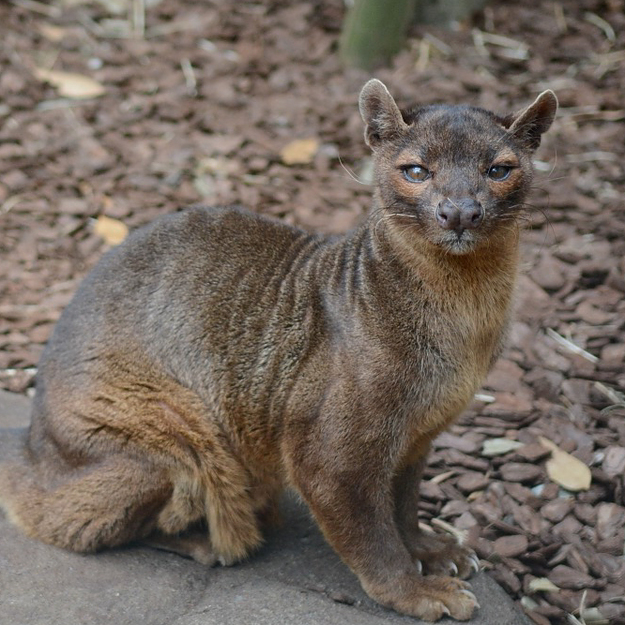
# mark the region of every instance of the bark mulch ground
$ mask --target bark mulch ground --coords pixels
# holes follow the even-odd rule
[[[369,75],[341,69],[336,53],[344,6],[340,0],[237,2],[230,0],[147,0],[145,14],[123,0],[40,2],[17,0],[0,4],[0,378],[0,387],[27,393],[44,343],[80,279],[106,249],[112,226],[133,228],[191,203],[239,203],[308,228],[337,233],[350,228],[366,211],[370,194],[367,181],[369,161],[357,108],[357,92]],[[512,4],[499,0],[454,31],[415,26],[408,46],[390,68],[377,72],[401,103],[466,102],[505,113],[526,105],[545,87],[556,90],[562,109],[537,155],[537,181],[526,216],[524,269],[509,347],[462,420],[436,442],[423,489],[423,523],[464,533],[492,574],[538,623],[625,623],[625,210],[625,141],[625,9],[622,0],[520,0]],[[570,477],[580,470],[571,457],[590,469],[590,488],[563,487],[553,461]],[[90,76],[94,84],[59,72]],[[69,98],[77,89],[95,97]]]

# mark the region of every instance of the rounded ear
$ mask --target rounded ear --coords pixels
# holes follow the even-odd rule
[[[540,144],[542,134],[548,130],[554,119],[558,106],[558,102],[555,94],[552,90],[548,90],[541,93],[531,105],[514,115],[506,119],[505,126],[509,128],[509,133],[513,135],[522,143],[531,150],[535,150]]]
[[[364,86],[359,97],[359,109],[366,126],[365,131],[365,141],[370,148],[374,149],[382,142],[395,136],[407,128],[407,124],[403,120],[400,110],[384,84],[376,79],[371,79]]]

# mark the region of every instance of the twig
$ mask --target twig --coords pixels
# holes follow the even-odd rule
[[[133,32],[135,37],[143,39],[145,36],[145,0],[133,0],[132,5],[132,18]]]
[[[546,331],[547,335],[555,341],[561,346],[571,352],[581,356],[590,362],[595,363],[600,359],[569,340],[560,335],[551,328],[547,328]]]
[[[610,52],[603,54],[593,54],[591,58],[607,63],[616,63],[620,62],[625,61],[625,50],[615,50],[617,51]]]
[[[483,32],[478,29],[473,29],[472,33],[473,43],[476,49],[478,50],[479,54],[486,57],[490,55],[484,43]]]
[[[499,47],[503,49],[500,55],[516,60],[527,60],[529,57],[529,49],[527,45],[521,42],[505,36],[485,32],[475,29],[472,32],[474,44],[482,53],[489,53],[485,45],[487,43]]]
[[[430,482],[437,484],[438,484],[444,481],[457,474],[457,470],[452,470],[437,475],[430,479]]]
[[[466,539],[466,531],[457,529],[452,525],[441,519],[435,518],[431,518],[431,524],[454,536],[460,544],[464,543]]]
[[[619,392],[613,389],[606,386],[602,383],[598,381],[594,382],[594,387],[616,405],[620,407],[625,405],[625,394]]]
[[[193,96],[197,95],[197,82],[193,68],[189,60],[185,58],[180,61],[181,68],[185,78],[186,86],[188,93]]]
[[[8,377],[14,377],[18,372],[22,371],[34,375],[37,371],[37,367],[25,367],[23,368],[10,368],[0,369],[0,372]]]
[[[606,20],[595,14],[591,12],[585,12],[584,19],[595,26],[601,29],[604,33],[607,39],[612,43],[616,40],[615,32],[613,28]]]
[[[528,46],[525,44],[519,41],[506,36],[491,33],[483,32],[482,30],[481,34],[482,38],[485,42],[490,44],[513,49],[523,49],[527,50]]]
[[[585,625],[585,621],[583,616],[586,605],[587,593],[587,589],[584,589],[582,596],[580,600],[580,604],[578,610],[578,611],[580,618],[584,624]]]
[[[56,6],[52,6],[33,0],[11,0],[12,4],[22,8],[48,16],[48,17],[57,18],[61,16],[62,12],[60,8]]]
[[[0,215],[3,215],[9,212],[13,208],[19,204],[25,198],[21,195],[17,194],[7,198],[0,206]]]
[[[554,13],[559,33],[563,34],[567,32],[568,28],[564,11],[561,2],[555,2],[553,7],[554,9]]]
[[[424,72],[429,62],[431,44],[423,38],[419,43],[418,50],[418,57],[415,65],[415,69],[420,73]]]
[[[88,32],[97,37],[106,37],[107,33],[105,29],[98,23],[89,16],[84,14],[80,14],[79,18],[79,22],[86,28]]]
[[[429,33],[425,33],[424,39],[435,47],[442,55],[447,57],[453,55],[453,49],[448,45],[438,38],[434,36]]]
[[[614,65],[617,65],[625,60],[625,51],[621,50],[603,54],[592,54],[590,58],[593,62],[598,63],[594,73],[599,79],[609,71],[615,70]]]
[[[89,104],[93,102],[91,99],[77,100],[62,98],[60,99],[46,100],[39,102],[36,106],[36,110],[41,111],[45,111],[63,109],[70,109]]]

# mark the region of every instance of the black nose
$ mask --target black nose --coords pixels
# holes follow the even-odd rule
[[[454,230],[460,234],[466,229],[475,229],[482,223],[484,215],[484,210],[479,202],[470,198],[465,198],[456,200],[446,199],[439,204],[436,211],[436,217],[439,224],[443,229]]]

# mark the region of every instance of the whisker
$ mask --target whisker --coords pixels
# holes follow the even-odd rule
[[[357,183],[364,186],[370,186],[369,184],[359,179],[353,171],[344,164],[340,155],[338,155],[338,159],[341,166],[351,179],[352,179]]]
[[[461,211],[460,207],[449,197],[446,197],[446,201],[450,202],[452,205],[460,211]]]

